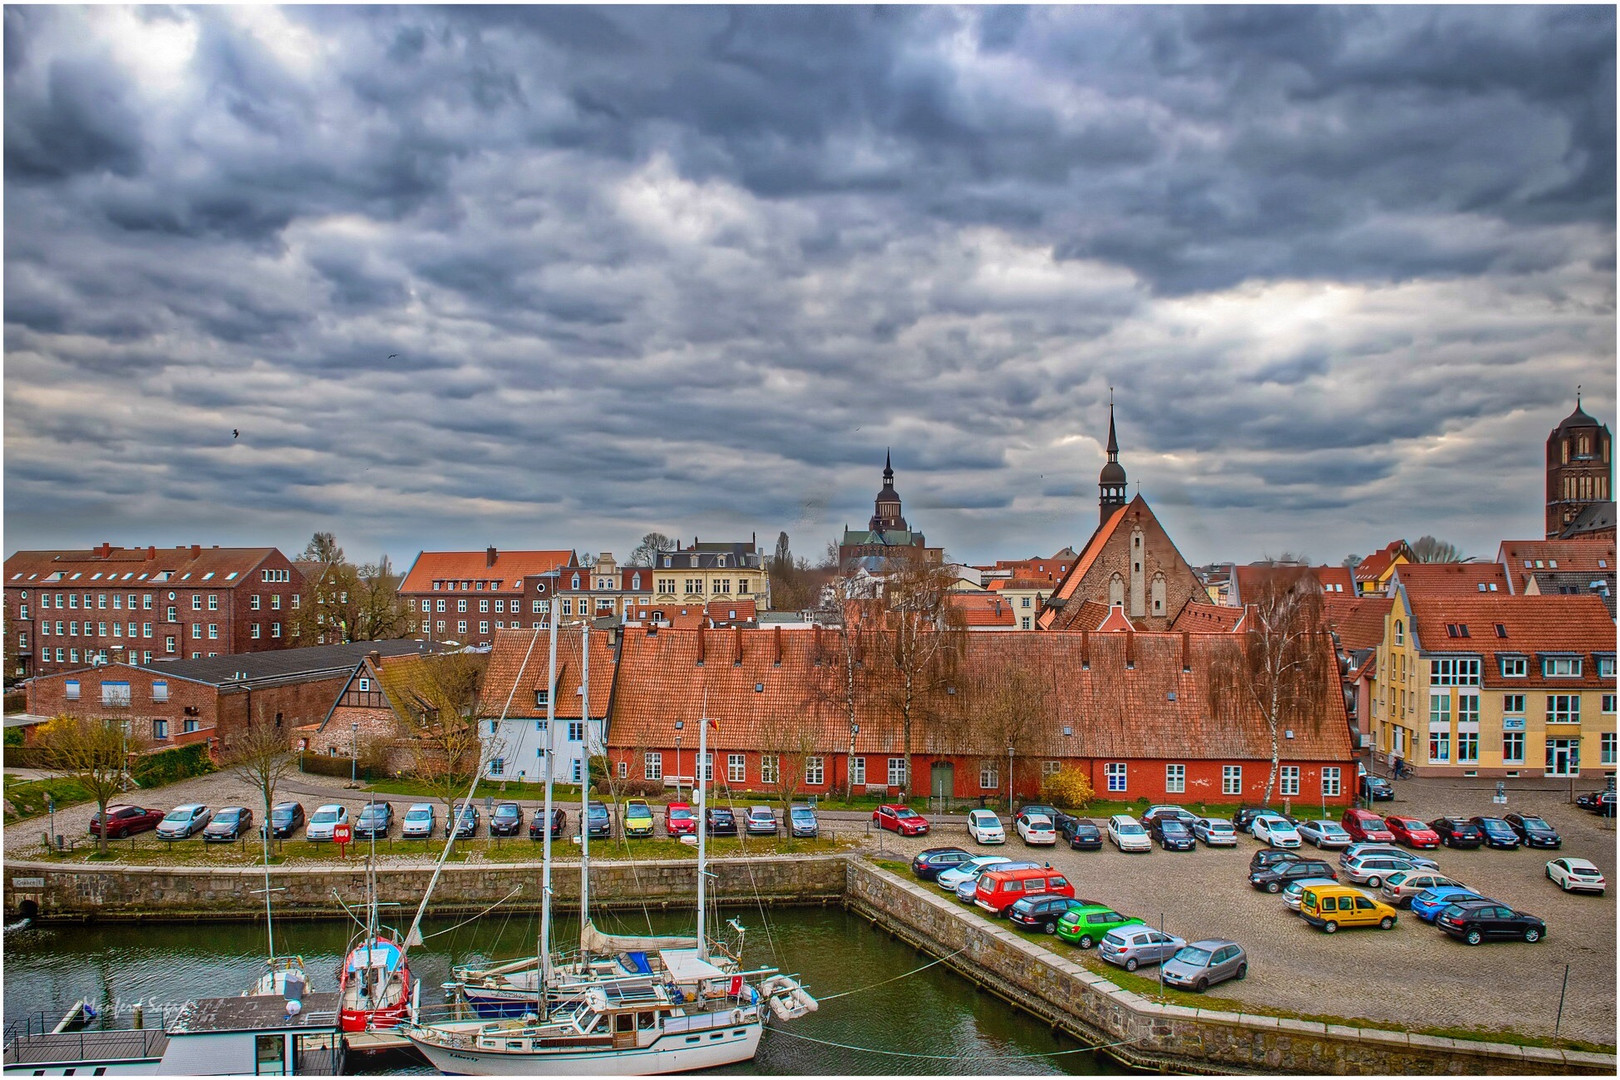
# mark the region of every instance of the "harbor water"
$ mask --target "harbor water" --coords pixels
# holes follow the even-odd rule
[[[810,991],[823,1002],[819,1011],[795,1022],[769,1026],[755,1061],[719,1071],[724,1073],[809,1075],[1114,1073],[1125,1070],[957,975],[931,959],[839,908],[753,908],[723,912],[748,928],[744,960],[751,966],[773,966],[802,976]],[[4,1022],[45,1014],[53,1021],[82,997],[117,1026],[128,1026],[136,1003],[142,1003],[146,1026],[161,1024],[160,1007],[199,997],[237,995],[263,970],[264,923],[139,923],[10,927],[4,935]],[[411,972],[421,983],[423,1005],[441,1006],[451,966],[508,959],[534,951],[536,922],[532,913],[496,911],[475,920],[427,920],[424,945],[410,951]],[[277,952],[303,956],[315,991],[335,989],[335,974],[353,927],[340,921],[277,921]],[[689,923],[657,911],[595,915],[600,930],[626,933],[689,933]],[[428,1073],[429,1069],[392,1055],[377,1062],[351,1057],[350,1072]],[[577,918],[564,914],[557,919],[561,946],[577,935]]]

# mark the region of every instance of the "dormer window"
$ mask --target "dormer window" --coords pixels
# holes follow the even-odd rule
[[[1527,676],[1527,662],[1526,657],[1500,656],[1499,660],[1503,678],[1523,678]]]
[[[696,568],[699,564],[699,556],[695,554],[690,556],[690,565]]]
[[[580,575],[576,573],[571,576],[571,589],[576,590],[580,589],[581,580]]]
[[[635,573],[632,577],[632,591],[638,591],[641,589],[641,579],[639,573]]]
[[[667,568],[672,566],[672,560],[670,556],[665,556],[663,559],[663,566]]]
[[[1543,676],[1548,677],[1562,677],[1579,678],[1582,673],[1582,661],[1576,657],[1543,657]]]
[[[722,555],[717,556],[716,565],[718,567],[722,567],[726,566],[726,556]]]

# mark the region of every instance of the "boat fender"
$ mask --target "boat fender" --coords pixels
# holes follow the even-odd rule
[[[742,1010],[734,1010],[732,1017],[732,1024],[740,1024],[742,1021]]]

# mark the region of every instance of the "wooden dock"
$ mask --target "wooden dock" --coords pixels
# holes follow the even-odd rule
[[[409,1050],[413,1049],[413,1044],[402,1035],[387,1031],[367,1031],[365,1032],[346,1032],[343,1036],[347,1049],[351,1052],[376,1052]]]

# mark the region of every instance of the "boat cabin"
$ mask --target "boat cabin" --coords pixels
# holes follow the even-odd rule
[[[338,1021],[338,993],[305,994],[301,1003],[278,996],[246,996],[190,1001],[167,1029],[169,1039],[159,1072],[172,1075],[336,1075],[342,1072],[344,1048]]]

